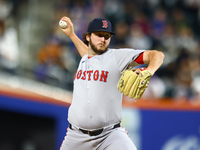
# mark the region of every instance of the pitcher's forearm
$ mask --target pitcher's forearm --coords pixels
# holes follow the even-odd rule
[[[74,26],[70,18],[65,16],[64,15],[61,19],[61,20],[66,22],[67,24],[68,25],[64,28],[61,28],[61,29],[65,34],[66,35],[71,39],[78,51],[81,57],[82,57],[86,54],[88,53],[88,49],[87,44],[86,46],[80,38],[79,40],[79,37],[75,34],[74,30]]]
[[[146,53],[143,54],[148,56],[144,56],[148,60],[148,64],[149,63],[147,68],[153,76],[153,74],[154,74],[163,63],[164,57],[165,57],[163,53],[156,50],[151,50],[153,51],[149,51]]]
[[[86,54],[88,53],[88,49],[87,45],[84,44],[82,40],[80,40],[78,36],[75,34],[71,34],[69,37],[72,41],[77,49],[81,57],[82,57]]]

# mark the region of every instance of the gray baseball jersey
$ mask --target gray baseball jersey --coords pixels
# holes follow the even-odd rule
[[[69,109],[68,117],[68,121],[75,126],[79,128],[91,130],[101,128],[118,123],[121,121],[122,102],[122,98],[123,94],[119,92],[117,88],[117,84],[121,75],[121,71],[126,68],[129,64],[139,56],[145,50],[123,49],[108,49],[108,51],[101,55],[97,55],[90,58],[88,58],[88,54],[82,57],[81,61],[80,61],[78,69],[74,79],[74,85],[73,98],[72,103]],[[135,65],[139,65],[136,62]]]

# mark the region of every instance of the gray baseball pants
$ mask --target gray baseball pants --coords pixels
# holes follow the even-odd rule
[[[60,150],[137,150],[134,144],[131,140],[126,131],[123,127],[117,127],[119,128],[111,129],[113,128],[108,128],[104,129],[102,133],[96,136],[91,136],[87,134],[82,133],[79,129],[75,128],[70,129],[69,127],[67,130],[67,132],[64,140],[60,148]]]

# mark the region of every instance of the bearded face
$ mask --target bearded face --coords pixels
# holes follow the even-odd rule
[[[95,32],[93,33],[92,33],[89,39],[89,44],[91,48],[95,54],[100,55],[104,53],[108,50],[108,48],[110,41],[111,34],[107,32]]]
[[[100,55],[107,51],[108,47],[109,46],[104,46],[106,45],[102,43],[101,45],[102,45],[99,49],[99,46],[94,44],[91,39],[91,37],[89,43],[93,51],[98,55]]]

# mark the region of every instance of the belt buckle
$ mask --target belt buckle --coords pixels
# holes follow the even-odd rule
[[[92,131],[88,130],[88,133],[86,133],[90,136],[92,136]]]

